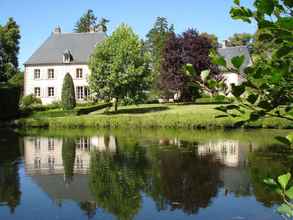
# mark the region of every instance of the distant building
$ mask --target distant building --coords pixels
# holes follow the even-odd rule
[[[228,86],[228,90],[232,89],[230,88],[232,84],[238,85],[242,84],[245,80],[245,78],[244,69],[252,65],[252,62],[248,47],[247,46],[243,46],[229,47],[224,46],[222,47],[217,49],[219,55],[224,57],[226,61],[228,66],[231,66],[231,60],[233,57],[240,56],[244,55],[244,62],[240,68],[240,74],[232,72],[223,72],[225,80],[226,85]]]
[[[41,99],[43,104],[49,104],[53,102],[61,100],[61,96],[63,81],[65,74],[68,73],[72,76],[75,87],[76,98],[79,103],[87,99],[89,92],[87,79],[90,73],[88,66],[89,58],[97,44],[101,43],[106,37],[105,33],[100,31],[98,32],[93,31],[88,33],[62,33],[60,27],[57,27],[50,36],[33,54],[25,63],[24,86],[24,95],[32,94]]]

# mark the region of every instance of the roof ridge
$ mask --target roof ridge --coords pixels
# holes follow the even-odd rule
[[[58,36],[58,35],[73,34],[79,35],[86,34],[107,34],[104,32],[78,32],[80,33],[74,32],[64,32],[56,34],[55,35],[52,31],[52,35],[54,35]]]

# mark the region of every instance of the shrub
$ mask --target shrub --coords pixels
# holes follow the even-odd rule
[[[62,90],[62,108],[65,110],[70,110],[72,109],[76,106],[75,93],[73,80],[70,74],[68,73],[67,73],[64,78],[64,80]]]
[[[19,87],[9,85],[5,84],[7,85],[0,85],[0,119],[7,119],[13,117],[14,117],[18,114],[19,106],[20,91]]]
[[[42,104],[42,103],[41,99],[38,98],[31,94],[26,96],[25,95],[22,99],[22,102],[21,103],[22,107],[26,108],[31,106],[35,104]]]

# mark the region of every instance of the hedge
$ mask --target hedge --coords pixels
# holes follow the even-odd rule
[[[0,84],[0,119],[3,120],[9,119],[17,116],[19,111],[19,103],[20,93],[20,89],[19,87],[6,84],[2,84],[1,86]]]
[[[56,117],[73,116],[84,115],[107,107],[111,107],[112,105],[112,103],[105,103],[103,104],[98,104],[89,106],[81,107],[76,107],[75,109],[71,110],[67,110],[57,109],[45,111],[35,112],[32,113],[32,116],[35,117],[39,118],[42,117]]]

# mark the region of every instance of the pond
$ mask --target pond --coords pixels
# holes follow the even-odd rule
[[[72,220],[76,219],[167,220],[209,219],[226,220],[265,220],[282,219],[276,212],[276,207],[281,202],[278,196],[268,191],[263,184],[263,179],[269,176],[275,177],[288,171],[293,171],[293,151],[279,144],[273,137],[288,134],[289,130],[256,130],[212,131],[200,130],[196,131],[174,130],[143,130],[139,129],[127,130],[81,130],[43,130],[15,131],[0,130],[0,219],[40,219],[44,220],[61,219]]]

